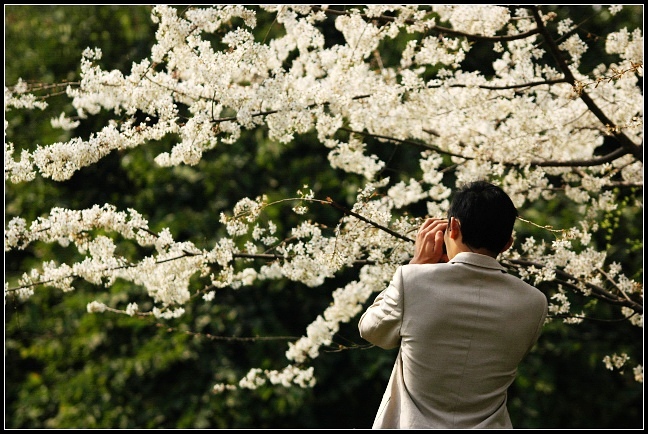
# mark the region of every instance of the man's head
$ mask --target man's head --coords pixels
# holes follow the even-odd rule
[[[449,226],[452,216],[458,221],[462,237],[462,243],[473,249],[480,249],[484,248],[496,255],[508,248],[514,225],[518,212],[509,196],[499,187],[485,181],[475,181],[462,187],[455,192],[448,211]]]

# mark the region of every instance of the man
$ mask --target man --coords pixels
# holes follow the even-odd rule
[[[506,251],[513,243],[513,226],[518,213],[510,198],[501,188],[484,181],[477,181],[464,186],[455,193],[448,212],[448,220],[431,218],[423,223],[416,237],[415,252],[410,264],[398,267],[388,287],[382,291],[359,319],[359,332],[364,339],[384,349],[399,347],[396,361],[372,428],[513,428],[507,409],[507,390],[515,378],[518,365],[538,339],[547,314],[547,299],[542,292],[507,272],[496,259],[499,253]]]

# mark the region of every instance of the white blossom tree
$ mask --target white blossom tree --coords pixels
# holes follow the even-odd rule
[[[41,287],[50,286],[69,293],[80,279],[107,291],[119,280],[145,289],[153,307],[145,311],[131,300],[112,306],[96,300],[87,306],[88,313],[112,312],[132,316],[154,316],[162,320],[183,316],[185,302],[198,295],[206,303],[218,303],[218,292],[280,278],[318,288],[345,269],[356,277],[331,292],[331,303],[286,350],[283,367],[263,369],[253,366],[239,382],[214,384],[214,391],[271,384],[312,387],[317,379],[311,363],[332,340],[341,325],[356,319],[366,302],[387,285],[396,267],[411,258],[414,232],[422,219],[406,210],[414,203],[425,207],[429,216],[444,216],[454,187],[467,181],[483,178],[500,185],[512,198],[522,215],[516,225],[518,234],[542,234],[517,238],[513,248],[498,258],[515,274],[544,290],[550,302],[551,321],[580,322],[594,304],[606,303],[638,328],[643,326],[642,271],[610,259],[605,247],[593,241],[607,230],[601,223],[625,201],[626,213],[641,215],[643,189],[643,30],[615,28],[596,40],[614,60],[583,72],[582,61],[593,41],[582,37],[580,25],[544,6],[375,5],[341,8],[283,5],[188,7],[155,6],[151,17],[157,25],[156,42],[147,59],[133,63],[129,74],[100,68],[101,47],[86,49],[82,56],[80,81],[66,86],[76,113],[51,119],[52,125],[72,133],[71,140],[33,144],[13,143],[5,119],[5,189],[42,177],[64,182],[86,166],[98,164],[111,153],[128,151],[164,138],[174,138],[174,147],[154,158],[158,167],[195,166],[213,149],[229,146],[234,154],[246,130],[260,130],[268,139],[284,145],[311,131],[328,151],[330,167],[363,179],[350,206],[330,197],[318,197],[309,184],[287,198],[240,197],[235,207],[219,216],[227,235],[207,247],[198,240],[181,241],[167,228],[154,232],[146,216],[136,209],[118,209],[108,202],[85,209],[53,208],[45,215],[28,220],[18,214],[5,221],[5,254],[39,243],[50,243],[76,250],[82,261],[45,261],[17,276],[5,273],[5,299],[25,301]],[[368,142],[418,148],[418,172],[401,176],[386,175],[387,159],[369,151]],[[47,104],[28,83],[5,84],[5,111],[44,109]],[[569,204],[576,213],[570,226],[550,227],[543,216],[529,210],[538,202]],[[637,381],[643,382],[642,361],[621,351],[601,360],[610,370],[632,370]],[[486,44],[494,59],[486,72],[461,69],[476,43]],[[113,119],[88,138],[73,135],[80,122],[100,112],[112,113]],[[340,215],[336,227],[327,229],[309,217],[310,208],[333,207]],[[262,217],[271,207],[290,207],[300,219],[294,227]],[[267,40],[256,31],[259,14],[271,15],[279,32]],[[382,49],[398,38],[407,41],[396,60],[383,57]],[[332,43],[323,32],[332,22],[344,43]],[[151,254],[137,256],[119,247],[132,242]],[[600,13],[614,16],[622,6],[601,7]],[[574,307],[572,297],[584,297],[590,302]]]

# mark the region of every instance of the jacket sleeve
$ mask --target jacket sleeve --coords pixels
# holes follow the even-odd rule
[[[389,349],[394,348],[399,345],[401,337],[400,333],[402,321],[403,307],[402,267],[398,267],[388,287],[381,292],[375,299],[373,303],[362,315],[358,324],[360,335],[362,338],[375,345],[384,349]]]

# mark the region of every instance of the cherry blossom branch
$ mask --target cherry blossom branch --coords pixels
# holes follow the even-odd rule
[[[597,298],[612,304],[625,306],[640,314],[643,314],[643,304],[627,298],[622,298],[613,294],[601,287],[588,282],[583,282],[587,288],[592,290],[592,295]],[[545,266],[540,263],[528,260],[520,259],[507,259],[504,261],[514,265],[527,266],[532,266],[538,268],[544,268]],[[556,269],[555,271],[557,275],[565,279],[565,283],[576,281],[579,281],[576,277],[560,269]],[[581,290],[576,287],[579,291]]]
[[[619,148],[601,157],[584,160],[554,161],[548,160],[534,160],[523,164],[528,165],[542,167],[572,167],[599,166],[614,161],[630,152],[624,148]],[[468,160],[472,160],[473,158],[443,150],[437,146],[418,142],[411,140],[405,140],[383,135],[369,133],[364,131],[357,131],[346,128],[340,128],[340,129],[351,133],[390,141],[403,144],[407,144],[435,151],[441,154],[462,158]],[[502,165],[511,167],[520,166],[520,163],[510,162],[501,162]],[[438,135],[434,131],[422,129],[432,135]]]
[[[44,91],[50,91],[53,89],[66,88],[69,86],[80,86],[81,82],[73,82],[64,80],[59,83],[44,83],[40,82],[36,83],[28,83],[23,81],[18,85],[10,86],[11,91],[18,94],[39,92]],[[36,97],[40,99],[45,99],[56,96],[66,94],[66,90],[65,90],[45,94]]]
[[[264,205],[264,207],[288,201],[307,201],[329,205],[370,225],[399,239],[410,242],[414,242],[414,240],[375,222],[347,208],[328,197],[324,200],[311,198],[287,198]],[[642,305],[630,299],[622,290],[623,298],[618,297],[597,285],[585,282],[586,286],[591,289],[594,296],[609,303],[626,306],[638,313],[642,313]],[[233,258],[242,258],[272,260],[281,259],[288,259],[284,256],[273,254],[232,253]],[[576,277],[557,268],[556,273],[566,280],[562,283],[580,292],[578,287],[570,282],[579,281]],[[189,256],[196,256],[204,253],[198,252],[188,252],[184,250],[182,255],[155,261],[156,264],[177,260]],[[533,261],[511,259],[507,261],[516,265],[533,266],[541,269],[545,266]],[[48,284],[52,280],[36,282],[13,288],[7,288],[5,292],[12,292],[35,286]],[[136,266],[136,264],[129,264],[117,267],[109,267],[102,271],[106,272]],[[539,226],[527,220],[521,218],[521,220],[546,230],[554,232],[563,232],[548,226]],[[159,235],[144,227],[139,227],[139,229],[158,239]],[[61,277],[57,280],[68,279],[75,279],[80,277],[73,273],[65,277]],[[608,275],[604,274],[607,279],[611,281]],[[238,219],[243,215],[237,215]],[[620,290],[616,284],[616,288]]]
[[[446,35],[465,37],[470,40],[474,40],[498,42],[503,42],[524,39],[530,36],[538,33],[538,29],[531,29],[531,30],[513,35],[493,36],[489,36],[472,34],[436,25],[434,25],[426,28],[429,30],[433,30]],[[334,15],[350,15],[347,11],[318,7],[320,6],[311,6],[311,9],[317,11],[322,11],[327,14]],[[381,15],[376,17],[363,14],[358,14],[362,17],[369,20],[388,22],[392,22],[396,21],[396,18],[391,16]],[[416,24],[420,22],[411,19],[407,19],[402,21],[407,24]]]
[[[579,96],[589,109],[599,120],[602,124],[608,128],[608,132],[619,141],[619,144],[635,157],[639,161],[643,162],[643,144],[638,145],[633,142],[621,131],[615,128],[610,128],[615,124],[602,111],[586,92],[580,92]],[[530,8],[540,32],[548,46],[550,52],[567,80],[574,88],[578,89],[577,81],[569,68],[560,51],[556,43],[545,26],[539,11],[539,6],[531,6]]]
[[[332,200],[331,198],[327,198],[327,200],[322,203],[327,203],[346,214],[350,215],[375,227],[399,239],[406,241],[413,242],[415,241],[392,230],[388,228],[370,220],[363,216],[353,211],[348,209]]]

